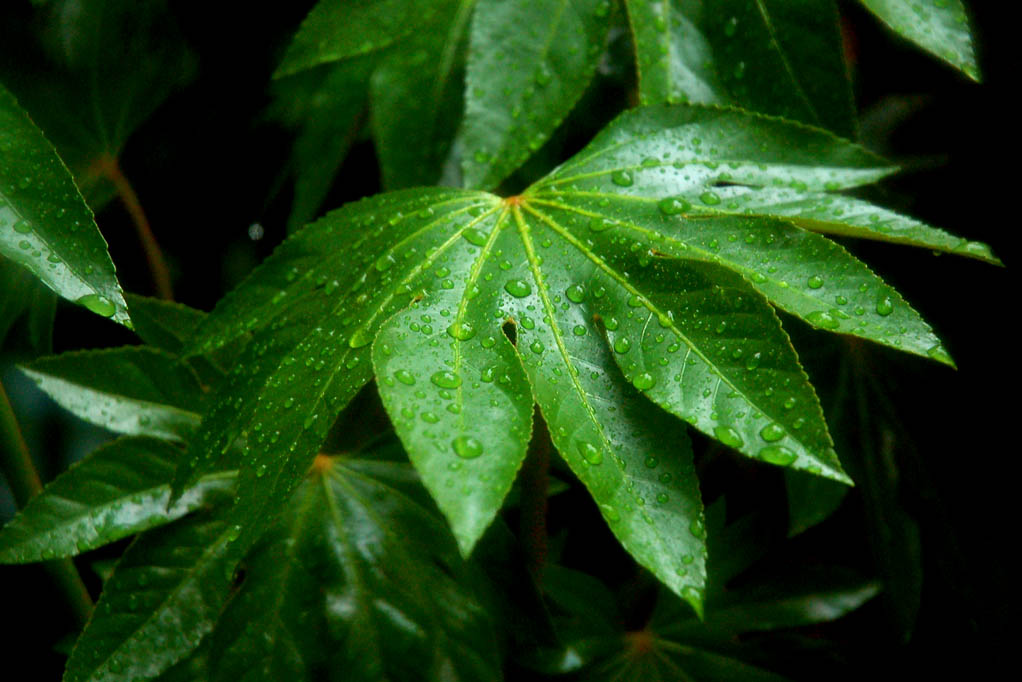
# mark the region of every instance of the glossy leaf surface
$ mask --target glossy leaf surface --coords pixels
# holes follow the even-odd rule
[[[967,16],[961,0],[859,0],[872,12],[897,33],[960,70],[974,80],[979,80],[979,73]]]
[[[503,199],[479,191],[433,189],[392,193],[346,206],[293,236],[203,322],[190,352],[205,352],[253,333],[252,340],[200,432],[193,464],[179,472],[177,485],[206,471],[240,468],[244,472],[236,513],[252,538],[298,484],[337,413],[375,373],[382,399],[413,462],[453,527],[463,552],[470,551],[506,496],[528,444],[532,404],[538,404],[556,447],[589,490],[615,534],[634,556],[674,590],[697,605],[702,582],[703,522],[686,437],[671,413],[747,456],[845,481],[816,397],[770,304],[799,316],[821,329],[854,334],[924,355],[947,359],[929,328],[888,286],[836,244],[790,220],[777,196],[825,206],[836,190],[875,181],[891,171],[868,152],[821,131],[734,110],[664,105],[626,114],[569,162],[519,196]],[[943,234],[916,223],[910,240],[939,249]],[[843,214],[828,214],[804,225],[842,230]]]
[[[59,404],[80,418],[119,433],[156,436],[163,439],[182,440],[198,426],[205,399],[204,393],[195,374],[191,369],[168,354],[148,347],[124,347],[104,350],[72,352],[40,359],[22,368],[44,392]]]
[[[849,76],[844,60],[837,10],[833,0],[722,0],[708,4],[699,0],[628,0],[627,6],[636,49],[642,102],[647,105],[665,102],[733,103],[745,108],[822,126],[848,137],[854,137],[856,128]]]
[[[533,0],[529,2],[506,2],[502,0],[478,0],[472,23],[466,82],[466,106],[461,139],[463,146],[462,166],[465,186],[489,189],[494,187],[544,143],[579,99],[595,72],[607,35],[610,4],[607,0]]]
[[[228,605],[212,637],[211,680],[312,680],[341,675],[347,680],[400,679],[486,681],[501,679],[491,622],[466,585],[463,564],[448,531],[407,464],[322,456],[290,501],[287,512],[264,537],[248,560],[244,584]]]
[[[96,225],[69,172],[53,148],[8,91],[0,84],[0,254],[26,268],[58,294],[122,324],[129,324],[129,315],[105,242]]]
[[[169,508],[170,480],[182,453],[179,448],[156,439],[140,437],[118,439],[98,449],[47,485],[41,494],[33,498],[23,511],[0,531],[0,562],[7,563],[40,561],[77,554],[169,522],[223,497],[233,486],[235,473],[208,475]]]
[[[168,669],[197,647],[202,637],[211,631],[230,589],[232,564],[225,559],[225,550],[236,531],[216,515],[197,515],[145,534],[134,542],[119,561],[112,577],[108,580],[94,613],[75,646],[65,672],[64,682],[90,682],[151,679]]]

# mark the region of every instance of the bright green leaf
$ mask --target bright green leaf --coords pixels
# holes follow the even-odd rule
[[[783,0],[722,0],[709,5],[697,0],[628,0],[627,4],[637,55],[642,103],[685,102],[715,104],[734,103],[749,109],[826,127],[840,134],[853,137],[856,129],[850,82],[843,55],[837,8],[832,0],[813,0],[794,2]]]
[[[284,515],[266,535],[247,561],[245,582],[224,613],[212,637],[211,680],[314,680],[334,670],[348,680],[401,679],[487,681],[501,679],[491,623],[467,587],[461,560],[441,517],[406,491],[419,485],[407,464],[323,457],[294,494]],[[381,562],[390,568],[381,572]]]
[[[120,433],[155,436],[163,439],[182,440],[198,426],[205,400],[205,395],[193,371],[166,353],[147,347],[124,347],[104,350],[71,352],[40,359],[22,368],[37,385],[60,405],[82,419]]]
[[[864,5],[892,29],[907,39],[960,70],[974,80],[979,80],[979,72],[965,9],[961,0],[860,0]]]
[[[771,198],[747,213],[736,198],[775,197],[779,185],[823,204],[834,190],[873,182],[891,171],[866,151],[821,131],[735,110],[674,105],[625,114],[578,156],[519,196],[503,199],[482,192],[437,189],[395,192],[344,207],[293,236],[202,323],[190,352],[206,352],[253,333],[244,354],[199,433],[191,466],[180,468],[175,487],[205,472],[239,468],[243,471],[235,517],[252,543],[299,483],[340,409],[376,374],[380,393],[409,455],[467,553],[503,503],[528,442],[531,405],[538,404],[558,450],[589,490],[624,547],[671,588],[697,606],[702,588],[703,526],[697,485],[683,428],[668,412],[748,456],[847,482],[834,451],[818,401],[770,305],[795,313],[821,328],[851,333],[923,354],[940,347],[927,326],[894,292],[832,241],[794,225]],[[923,225],[912,239],[937,241]],[[822,222],[841,226],[841,215]]]
[[[172,506],[168,508],[170,492],[169,480],[181,455],[180,448],[152,438],[130,437],[117,440],[98,449],[47,485],[0,533],[0,563],[24,563],[74,555],[154,527],[168,523],[223,496],[233,486],[235,474],[212,474],[190,489]]]
[[[52,147],[7,90],[0,84],[0,254],[24,266],[58,294],[122,324],[130,325],[126,304],[104,241],[70,174]]]
[[[582,95],[594,74],[603,50],[609,24],[610,0],[534,0],[528,3],[497,0],[479,0],[472,22],[467,72],[465,116],[461,133],[464,184],[469,187],[492,188],[518,167],[546,141]]]
[[[149,532],[137,539],[121,558],[68,662],[64,682],[113,682],[150,679],[167,670],[199,645],[201,639],[211,631],[230,590],[232,565],[225,557],[227,547],[237,531],[217,515],[198,515],[181,520],[169,526]]]

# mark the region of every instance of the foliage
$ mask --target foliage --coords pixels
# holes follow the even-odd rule
[[[721,501],[704,510],[698,470],[702,443],[786,470],[792,535],[830,518],[853,479],[875,493],[879,478],[835,447],[820,400],[785,330],[800,324],[954,366],[949,351],[918,312],[844,245],[849,238],[904,245],[1000,264],[989,248],[882,206],[865,190],[898,169],[861,144],[838,5],[830,0],[504,0],[320,0],[297,29],[275,70],[269,116],[294,132],[290,169],[294,185],[286,241],[210,312],[123,292],[93,214],[118,195],[139,229],[161,293],[159,246],[117,160],[128,141],[202,65],[164,2],[38,2],[38,51],[3,76],[0,99],[0,339],[21,318],[32,348],[48,348],[55,293],[135,332],[143,344],[73,351],[25,360],[20,369],[44,392],[76,417],[121,435],[51,481],[0,533],[0,562],[23,563],[73,557],[131,537],[67,663],[65,680],[498,679],[514,670],[591,679],[784,679],[738,638],[746,633],[816,626],[852,612],[879,592],[876,582],[835,568],[734,586],[768,551],[756,514],[728,521]],[[585,490],[620,547],[660,585],[639,627],[626,627],[618,599],[599,579],[547,557],[545,515],[562,490]],[[861,0],[889,28],[977,80],[978,71],[964,9],[958,1]],[[385,192],[317,215],[364,131],[372,138]],[[569,140],[605,75],[635,70],[629,103],[598,106],[598,133],[573,148]],[[391,424],[377,433],[365,405],[379,405]]]

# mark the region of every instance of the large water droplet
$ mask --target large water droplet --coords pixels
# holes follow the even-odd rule
[[[597,447],[590,443],[583,441],[577,441],[576,448],[579,454],[588,462],[593,465],[598,465],[602,462],[603,456],[601,451]]]
[[[744,441],[738,432],[734,429],[725,425],[718,425],[714,430],[714,434],[717,439],[725,445],[736,449],[744,445]]]
[[[450,389],[456,388],[461,385],[461,379],[459,375],[447,370],[442,370],[434,373],[431,377],[431,382],[437,386]]]
[[[469,321],[462,321],[460,322],[455,322],[447,328],[447,333],[454,338],[458,340],[465,341],[474,337],[476,333],[474,326]]]
[[[634,182],[634,178],[631,172],[626,170],[617,170],[612,173],[611,179],[614,184],[623,187],[630,187]]]
[[[760,436],[767,442],[775,442],[781,440],[786,434],[785,429],[777,423],[770,423],[764,427],[760,432]]]
[[[483,453],[483,446],[478,440],[471,436],[462,435],[453,439],[452,445],[456,454],[460,457],[466,459],[470,459],[478,457]]]
[[[793,463],[797,458],[796,453],[789,449],[783,446],[769,446],[762,448],[759,452],[759,456],[763,461],[780,466],[787,466]]]
[[[88,294],[77,299],[77,303],[85,307],[89,310],[98,315],[105,317],[112,317],[116,311],[116,307],[111,301],[104,297],[97,294]]]
[[[840,324],[836,317],[828,312],[822,311],[813,311],[806,316],[807,321],[814,325],[824,329],[834,330],[838,328]]]
[[[527,296],[531,293],[531,286],[525,281],[517,279],[513,279],[505,283],[504,288],[508,293],[517,298],[523,298]]]

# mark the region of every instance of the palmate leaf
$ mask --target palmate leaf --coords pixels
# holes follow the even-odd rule
[[[191,488],[172,506],[168,507],[170,492],[169,482],[182,451],[176,446],[149,437],[127,437],[112,442],[96,450],[46,486],[42,493],[32,499],[22,512],[0,531],[0,563],[23,563],[75,555],[169,522],[221,498],[234,485],[234,472],[212,474],[203,478],[197,486]]]
[[[844,60],[837,10],[834,0],[723,0],[709,4],[696,0],[626,0],[636,50],[641,101],[646,105],[665,102],[732,103],[753,110],[821,126],[843,135],[854,138],[856,127],[849,75]]]
[[[251,543],[297,485],[338,412],[373,375],[399,435],[467,554],[498,509],[526,452],[533,403],[538,405],[558,450],[589,490],[622,544],[671,588],[697,606],[703,579],[703,521],[688,445],[676,416],[748,456],[847,482],[832,448],[819,404],[771,307],[779,307],[822,329],[850,334],[950,362],[927,325],[892,289],[836,244],[811,230],[844,230],[845,212],[815,210],[841,198],[832,191],[872,182],[892,170],[861,148],[818,130],[736,110],[691,106],[659,106],[624,114],[579,155],[519,196],[504,199],[482,192],[436,188],[387,194],[342,208],[293,236],[202,323],[192,350],[204,353],[253,331],[253,337],[198,434],[193,462],[179,470],[175,487],[207,471],[239,468],[243,473],[234,517]],[[857,234],[953,251],[947,234],[923,225],[879,227],[855,214],[849,219]]]
[[[346,680],[401,679],[487,681],[501,679],[492,626],[484,610],[465,585],[464,567],[452,538],[407,464],[322,456],[290,502],[286,513],[261,541],[246,562],[245,582],[224,612],[212,636],[211,680],[293,680],[297,682],[342,676]]]
[[[130,324],[127,307],[103,238],[69,172],[53,148],[8,91],[0,84],[0,255],[25,267],[56,293],[97,313],[122,324]]]
[[[979,80],[979,72],[966,13],[961,0],[860,0],[861,3],[892,29],[915,44],[960,70],[974,80]]]
[[[232,568],[227,549],[237,531],[223,520],[221,510],[205,514],[198,514],[140,536],[123,554],[107,584],[91,618],[77,642],[65,670],[64,682],[90,682],[150,679],[168,669],[197,647],[202,638],[211,631],[230,592]]]

